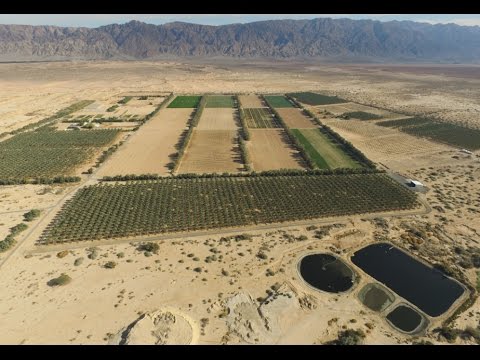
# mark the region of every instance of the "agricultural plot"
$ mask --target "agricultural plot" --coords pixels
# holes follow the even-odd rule
[[[43,130],[19,134],[0,143],[0,180],[16,180],[42,178],[49,178],[72,175],[78,167],[92,158],[99,149],[108,145],[113,142],[119,133],[117,130],[64,131]]]
[[[233,97],[231,96],[206,96],[206,103],[205,107],[208,108],[233,108],[234,104]]]
[[[297,108],[293,108],[289,109],[285,108],[284,109],[280,108],[281,109],[276,109],[278,113],[282,118],[286,124],[290,128],[317,128],[318,126],[311,120],[307,116],[303,114],[302,110]]]
[[[205,108],[202,113],[198,124],[196,129],[201,130],[237,130],[237,126],[234,119],[234,110],[231,108]]]
[[[351,168],[361,168],[362,166],[345,152],[341,144],[339,144],[327,135],[323,133],[318,129],[292,129],[292,132],[302,145],[305,150],[320,169]]]
[[[376,108],[364,105],[350,102],[340,104],[335,104],[315,107],[315,109],[319,110],[320,112],[324,111],[328,111],[336,116],[340,116],[346,113],[355,113],[362,112],[377,115],[381,118],[392,118],[405,117],[405,115],[394,113],[387,110],[381,109]]]
[[[377,120],[382,118],[382,116],[380,115],[362,111],[354,111],[352,112],[347,112],[341,115],[342,118],[346,119],[355,118],[353,119],[364,120]]]
[[[258,95],[240,95],[238,96],[241,107],[246,108],[261,108],[265,107],[265,105],[259,97]]]
[[[392,128],[378,126],[372,122],[357,120],[322,119],[325,123],[360,150],[369,158],[377,162],[381,162],[400,170],[411,170],[413,162],[416,167],[432,166],[436,164],[443,165],[452,156],[447,154],[453,149],[449,146],[437,143],[424,138],[417,137],[404,133]]]
[[[164,175],[169,172],[168,165],[171,161],[170,155],[177,151],[175,147],[182,132],[186,128],[188,120],[193,111],[191,108],[182,108],[174,109],[164,108],[155,116],[144,125],[134,134],[130,138],[98,171],[98,176],[108,176],[134,174],[159,174]]]
[[[196,108],[200,102],[201,96],[177,96],[168,106],[168,108]]]
[[[248,143],[247,148],[250,155],[254,171],[260,171],[282,169],[302,169],[302,160],[299,154],[289,144],[289,140],[285,131],[280,129],[255,129],[250,131],[250,140]]]
[[[299,102],[309,105],[324,105],[342,103],[349,102],[336,96],[329,96],[311,92],[300,92],[298,93],[292,93],[286,94],[294,98]]]
[[[292,103],[284,96],[280,95],[265,95],[264,97],[269,106],[273,108],[290,108],[294,107]]]
[[[249,128],[280,128],[281,124],[277,121],[271,112],[266,108],[243,108],[242,110],[245,116],[245,120]]]
[[[480,149],[480,130],[467,128],[454,124],[441,122],[426,118],[415,117],[406,119],[377,122],[377,125],[386,127],[395,128],[399,130],[418,137],[423,137],[457,147],[466,148],[472,150],[476,150]]]
[[[355,175],[300,175],[296,176],[196,178],[190,179],[166,178],[158,180],[95,185],[81,188],[51,223],[40,238],[39,243],[46,244],[185,231],[200,230],[337,216],[344,216],[366,213],[405,210],[416,206],[415,194],[383,174],[359,174]]]
[[[194,131],[187,149],[184,154],[177,173],[211,173],[238,172],[243,168],[238,147],[236,140],[236,130],[200,130],[197,127]]]

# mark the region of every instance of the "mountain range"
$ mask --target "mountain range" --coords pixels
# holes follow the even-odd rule
[[[16,25],[0,25],[0,61],[26,61],[80,59],[155,59],[169,57],[216,57],[220,56],[244,58],[319,58],[349,61],[355,59],[382,61],[398,61],[455,62],[480,63],[480,26],[461,26],[454,24],[430,24],[407,21],[383,21],[320,18],[311,20],[273,20],[217,26],[202,25],[179,22],[156,25],[133,21],[123,24],[113,24],[96,28]]]

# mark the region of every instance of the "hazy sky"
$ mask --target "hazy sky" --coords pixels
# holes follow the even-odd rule
[[[371,19],[383,21],[396,20],[409,20],[432,23],[455,23],[461,25],[480,25],[480,14],[395,14],[287,14],[276,14],[272,15],[264,14],[193,14],[195,15],[182,14],[178,15],[174,14],[131,14],[45,14],[0,14],[0,24],[52,25],[63,26],[75,26],[95,27],[115,23],[125,23],[132,20],[137,20],[153,24],[162,24],[174,21],[180,21],[211,25],[220,25],[234,23],[244,23],[263,20],[274,19],[309,19],[323,17],[361,19]]]

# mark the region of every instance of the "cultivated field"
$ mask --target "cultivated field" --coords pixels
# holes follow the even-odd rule
[[[201,130],[236,130],[237,126],[234,119],[234,110],[231,108],[204,108],[200,120],[196,129]]]
[[[436,143],[426,139],[422,139],[390,128],[378,126],[373,123],[359,120],[350,120],[322,119],[325,123],[360,150],[369,158],[377,162],[381,162],[390,166],[394,166],[403,171],[415,167],[429,166],[427,164],[441,164],[451,157],[452,148],[442,144]]]
[[[250,140],[248,143],[247,148],[250,155],[253,167],[253,170],[258,171],[281,169],[302,169],[302,160],[297,151],[293,149],[289,143],[288,137],[284,130],[268,129],[269,130],[259,129],[252,129],[250,132]]]
[[[293,105],[285,96],[281,95],[265,95],[264,97],[269,106],[273,108],[289,108],[293,107]]]
[[[231,108],[234,106],[233,97],[231,96],[219,96],[207,95],[206,98],[206,108]]]
[[[315,123],[302,113],[302,110],[297,108],[286,109],[278,108],[277,111],[289,128],[316,128],[318,127]]]
[[[168,108],[193,108],[197,107],[200,101],[201,97],[202,96],[177,96],[168,106]]]
[[[268,108],[244,108],[240,110],[243,111],[245,116],[245,120],[249,128],[278,128],[282,126],[275,118]]]
[[[309,155],[315,162],[319,168],[333,169],[338,168],[360,168],[363,166],[350,157],[343,149],[341,145],[335,142],[329,137],[318,129],[292,129],[292,131]]]
[[[298,93],[292,93],[286,94],[294,98],[298,101],[305,104],[310,105],[324,105],[342,103],[348,102],[346,100],[339,98],[335,96],[329,96],[311,92],[302,92]]]
[[[259,97],[258,95],[240,95],[238,96],[241,107],[246,108],[261,108],[265,107],[265,106],[262,101]]]
[[[240,171],[243,167],[241,163],[240,156],[236,139],[236,131],[230,130],[201,130],[197,127],[194,131],[187,149],[181,161],[178,173],[211,173],[236,172]]]
[[[148,173],[166,175],[169,171],[167,166],[171,161],[170,155],[176,152],[175,144],[176,145],[182,132],[186,128],[188,119],[192,113],[193,109],[189,108],[164,108],[144,125],[135,133],[131,135],[129,139],[99,170],[97,174],[99,177],[108,176],[134,174],[146,174]]]
[[[428,138],[434,141],[445,143],[449,145],[472,150],[476,150],[480,149],[480,129],[471,129],[454,124],[436,121],[432,119],[416,117],[407,119],[393,120],[379,122],[375,123],[380,126],[395,128],[407,133],[415,136]]]
[[[363,112],[372,114],[380,116],[382,118],[394,118],[407,117],[404,115],[398,114],[385,110],[359,104],[350,102],[340,104],[336,104],[321,106],[315,106],[316,112],[322,114],[322,112],[327,111],[337,116],[347,113]]]
[[[93,130],[71,131],[55,131],[49,127],[38,131],[21,133],[0,143],[0,180],[28,180],[40,178],[50,178],[77,174],[80,166],[95,157],[100,149],[113,143],[119,133],[117,130]]]
[[[53,243],[182,231],[188,231],[254,224],[258,224],[383,211],[404,210],[414,207],[417,201],[414,193],[382,174],[364,174],[360,175],[340,175],[218,178],[190,179],[168,179],[120,184],[103,184],[82,188],[55,219],[40,241],[42,243]]]

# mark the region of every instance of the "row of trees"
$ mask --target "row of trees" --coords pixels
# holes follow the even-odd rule
[[[321,176],[347,174],[364,174],[385,173],[385,170],[380,170],[368,168],[338,168],[334,169],[281,169],[261,171],[259,172],[253,171],[246,173],[205,173],[201,174],[195,173],[187,173],[179,174],[168,178],[187,179],[224,178],[267,177],[290,176]],[[105,176],[100,180],[105,181],[126,181],[149,180],[155,180],[164,179],[166,178],[156,174],[142,174],[138,175],[134,174],[128,174],[126,175]]]
[[[6,236],[4,240],[0,241],[0,252],[4,252],[8,250],[16,243],[15,239],[17,235],[23,231],[24,231],[29,227],[24,223],[20,223],[10,229],[10,233]]]
[[[187,148],[193,134],[194,128],[197,127],[206,104],[206,96],[202,96],[197,107],[195,108],[191,118],[188,125],[188,129],[184,131],[181,135],[179,143],[177,145],[178,150],[172,162],[172,173],[175,173],[177,171],[184,153]]]

